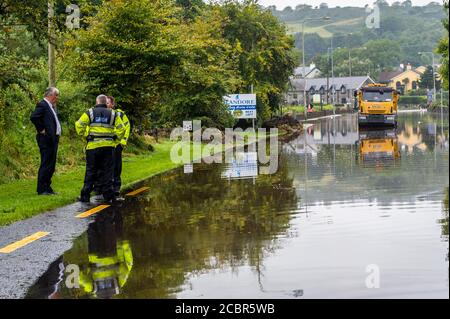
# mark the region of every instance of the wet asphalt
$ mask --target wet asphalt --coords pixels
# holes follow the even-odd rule
[[[48,268],[51,263],[72,247],[74,239],[86,231],[89,223],[93,219],[95,215],[82,219],[74,217],[82,212],[86,211],[99,205],[93,198],[90,204],[76,203],[21,221],[8,226],[0,227],[0,248],[4,247],[8,245],[40,231],[49,232],[50,234],[8,254],[0,253],[0,299],[16,299],[23,298],[26,294],[29,287],[33,285]]]

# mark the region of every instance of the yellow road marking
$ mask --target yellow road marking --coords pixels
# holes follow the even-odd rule
[[[50,234],[49,232],[37,232],[34,234],[24,238],[21,240],[7,246],[1,249],[0,248],[0,253],[10,253],[33,242],[37,240]]]
[[[109,205],[100,205],[92,209],[80,214],[75,217],[79,218],[85,218],[94,214],[111,206]]]
[[[128,196],[134,196],[143,192],[149,189],[149,187],[144,187],[140,188],[125,195]]]

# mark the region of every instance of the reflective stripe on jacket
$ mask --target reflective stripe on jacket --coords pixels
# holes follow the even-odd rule
[[[98,105],[95,107],[90,109],[81,116],[79,120],[74,124],[78,135],[83,136],[87,139],[87,143],[86,150],[94,149],[102,147],[116,147],[116,140],[121,140],[125,133],[125,127],[119,115],[118,117],[115,111],[107,108],[106,105]]]
[[[125,130],[124,137],[120,140],[116,140],[116,145],[122,144],[121,145],[126,147],[128,139],[130,135],[130,131],[131,127],[130,122],[127,116],[122,109],[117,109],[116,112],[118,116],[122,119]]]

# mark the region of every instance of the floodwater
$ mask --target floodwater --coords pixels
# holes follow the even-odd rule
[[[274,175],[263,175],[254,155],[238,155],[234,164],[194,164],[192,174],[182,168],[154,177],[142,185],[150,187],[150,191],[95,215],[87,232],[74,241],[73,247],[52,264],[47,271],[29,290],[27,298],[436,298],[449,298],[448,227],[449,145],[448,117],[418,113],[402,113],[397,130],[358,131],[357,116],[351,115],[309,122],[303,135],[280,145],[278,169]]]

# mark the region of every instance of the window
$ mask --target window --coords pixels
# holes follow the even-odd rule
[[[417,81],[413,81],[412,84],[412,88],[413,90],[417,90]]]
[[[392,92],[374,91],[366,91],[364,92],[363,93],[363,99],[364,101],[373,102],[388,102],[392,101]]]

